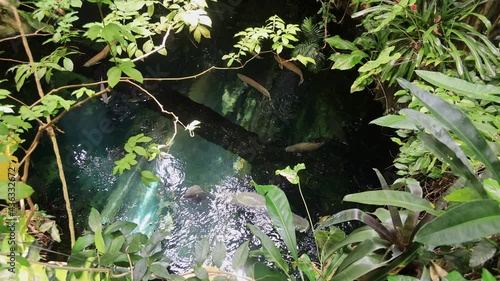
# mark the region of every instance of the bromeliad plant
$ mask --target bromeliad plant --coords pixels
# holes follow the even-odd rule
[[[500,174],[500,161],[473,123],[458,109],[426,91],[400,78],[400,85],[407,89],[431,112],[433,117],[413,110],[402,110],[403,115],[399,123],[419,130],[418,136],[433,153],[452,168],[453,173],[459,178],[448,196],[435,205],[422,197],[422,189],[416,179],[408,178],[399,180],[389,187],[381,175],[376,169],[383,190],[370,191],[347,195],[344,200],[368,205],[387,206],[370,213],[357,209],[345,210],[334,215],[319,224],[314,231],[318,249],[318,264],[309,261],[307,256],[298,257],[295,247],[291,223],[289,207],[284,198],[274,195],[283,193],[274,186],[256,186],[257,190],[266,195],[266,202],[274,224],[281,230],[280,234],[292,256],[293,264],[300,273],[303,280],[305,275],[309,280],[372,280],[404,280],[411,277],[396,276],[398,272],[417,259],[425,266],[419,280],[425,280],[426,276],[436,276],[435,269],[439,267],[431,261],[439,259],[450,259],[457,255],[464,255],[460,250],[468,251],[468,270],[483,264],[497,255],[500,224]],[[271,241],[253,227],[248,226],[262,242],[264,255],[292,280],[289,268]],[[480,178],[475,174],[464,152],[449,134],[448,129],[453,132],[484,167]],[[333,225],[354,220],[367,224],[347,236]],[[451,276],[460,277],[459,272],[450,272]],[[450,207],[442,211],[446,204],[444,200],[449,201]],[[281,173],[289,178],[293,179],[290,173]],[[484,271],[485,278],[490,278],[490,274]],[[475,251],[470,255],[472,247]],[[405,187],[406,191],[398,190]]]
[[[360,63],[359,76],[351,87],[351,92],[361,91],[374,81],[387,82],[390,87],[396,82],[396,78],[403,77],[412,81],[415,69],[431,69],[443,72],[452,71],[460,77],[469,81],[474,78],[472,73],[477,72],[483,80],[490,80],[496,77],[499,63],[498,59],[499,49],[486,37],[491,30],[491,24],[485,16],[474,12],[477,7],[488,1],[421,0],[384,1],[376,0],[355,0],[354,3],[362,9],[350,16],[354,18],[362,18],[361,23],[366,31],[359,37],[352,42],[342,39],[336,35],[325,40],[334,50],[344,50],[333,54],[330,58],[334,63],[332,69],[349,70]],[[470,17],[476,17],[484,25],[486,35],[477,30],[472,26],[463,21]]]
[[[498,133],[500,129],[500,96],[500,88],[490,85],[475,84],[459,79],[450,77],[437,72],[423,71],[416,71],[419,77],[438,88],[433,88],[418,82],[419,87],[427,90],[463,111],[482,135],[500,156],[500,137]],[[398,136],[391,139],[401,145],[399,154],[395,161],[395,166],[398,170],[398,174],[402,176],[415,176],[421,174],[433,178],[439,178],[449,173],[449,167],[446,163],[442,165],[438,158],[423,145],[421,140],[414,132],[415,127],[405,116],[397,115],[388,115],[372,121],[371,123],[398,129],[396,132]],[[417,111],[426,112],[427,110],[419,100],[413,97],[405,90],[400,90],[396,94],[402,102],[407,103],[409,109]],[[482,167],[482,163],[476,159],[469,149],[463,149],[473,167],[476,171]],[[461,144],[459,139],[452,131],[451,136]]]

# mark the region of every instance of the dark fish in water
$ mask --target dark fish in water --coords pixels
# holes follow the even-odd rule
[[[311,142],[302,142],[286,147],[285,150],[286,152],[290,152],[294,153],[299,152],[308,152],[313,151],[319,148],[324,145],[324,142],[315,143]]]
[[[271,96],[268,90],[260,84],[254,80],[246,76],[241,74],[237,74],[238,78],[244,82],[248,85],[254,88],[263,94],[270,99],[271,99]]]
[[[302,72],[294,63],[285,60],[276,55],[274,55],[275,60],[277,61],[280,68],[283,69],[283,67],[297,74],[300,78],[300,80],[299,85],[303,83],[304,80]]]

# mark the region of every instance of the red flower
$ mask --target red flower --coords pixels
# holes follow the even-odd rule
[[[411,6],[411,10],[414,11],[418,10],[417,9],[417,5],[415,4],[414,4]]]

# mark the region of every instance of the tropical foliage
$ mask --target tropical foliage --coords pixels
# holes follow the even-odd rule
[[[499,50],[487,37],[492,28],[490,21],[484,16],[475,12],[476,8],[487,1],[457,1],[453,0],[439,1],[418,0],[388,1],[372,0],[368,1],[354,1],[360,10],[350,16],[354,18],[362,18],[361,23],[366,32],[351,42],[336,36],[324,40],[336,51],[330,58],[334,63],[331,69],[350,69],[359,64],[359,76],[351,87],[351,92],[360,91],[375,81],[382,83],[387,82],[388,86],[393,86],[397,77],[404,77],[408,80],[413,80],[417,69],[437,70],[444,73],[453,73],[466,80],[472,81],[477,73],[482,80],[489,80],[496,79],[498,72],[498,63]],[[484,26],[485,34],[463,21],[471,17],[477,17]]]

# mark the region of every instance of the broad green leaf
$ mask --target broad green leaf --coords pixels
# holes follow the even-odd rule
[[[121,67],[121,70],[127,75],[131,78],[135,80],[140,83],[143,83],[143,78],[142,73],[133,67]],[[108,83],[109,83],[111,84],[112,83],[108,81]],[[108,75],[109,77],[109,74]]]
[[[481,277],[482,281],[497,281],[497,280],[494,275],[490,273],[486,268],[482,268],[482,275]]]
[[[102,224],[101,216],[99,212],[94,208],[91,208],[90,214],[88,220],[89,228],[90,226],[91,230],[95,232],[98,228],[101,228]]]
[[[476,240],[489,235],[498,234],[500,229],[500,208],[498,202],[488,199],[486,200],[476,200],[464,203],[456,207],[449,209],[444,213],[422,227],[415,235],[415,241],[428,245],[438,246],[441,245],[452,245]]]
[[[200,266],[195,266],[194,269],[195,276],[201,280],[208,280],[208,271],[204,268]]]
[[[250,230],[260,241],[262,245],[262,248],[265,254],[268,261],[272,262],[280,269],[285,273],[288,274],[289,268],[287,263],[282,257],[281,253],[275,245],[273,241],[264,233],[260,230],[251,224],[247,224],[247,226]]]
[[[472,249],[471,258],[470,256],[469,265],[471,267],[475,267],[483,265],[484,263],[494,257],[497,250],[495,246],[490,242],[486,240],[485,240],[478,242]]]
[[[374,253],[379,250],[383,249],[387,250],[392,245],[389,241],[376,237],[364,241],[357,245],[352,252],[350,252],[338,268],[338,272],[343,270],[352,264],[366,256],[368,256]]]
[[[225,260],[226,254],[226,248],[222,242],[221,241],[217,241],[212,252],[212,260],[215,266],[219,268],[223,267],[222,266],[223,261]]]
[[[195,264],[200,267],[201,267],[208,257],[209,253],[209,243],[207,238],[202,239],[196,243],[195,250]]]
[[[390,241],[396,242],[396,239],[393,233],[392,233],[376,219],[362,211],[358,209],[349,209],[337,213],[326,220],[320,224],[319,229],[328,227],[332,225],[354,220],[362,222],[366,224],[372,228],[382,237]]]
[[[441,99],[401,78],[398,78],[398,82],[402,87],[410,90],[412,94],[420,100],[424,105],[436,118],[439,122],[452,131],[463,141],[474,154],[489,170],[492,174],[494,179],[500,181],[500,162],[495,154],[484,138],[467,116],[462,112],[452,106]]]
[[[109,252],[119,252],[123,245],[125,241],[125,237],[124,235],[120,235],[118,236],[113,238],[110,245],[109,250]]]
[[[78,238],[75,243],[71,251],[73,253],[79,252],[81,251],[90,245],[94,243],[94,235],[90,233],[88,233],[84,235],[79,237]]]
[[[382,261],[382,259],[378,256],[366,256],[358,260],[342,271],[338,271],[330,281],[353,281],[357,279],[365,274],[385,265],[386,263]]]
[[[73,67],[74,67],[72,60],[68,58],[64,58],[63,61],[63,65],[65,69],[69,71],[73,71]]]
[[[104,234],[110,234],[116,231],[120,230],[120,231],[123,235],[127,235],[137,227],[137,224],[131,222],[125,221],[117,221],[115,222],[114,222],[110,225],[104,230]]]
[[[449,164],[453,172],[458,175],[462,175],[475,189],[478,194],[485,194],[481,184],[478,180],[476,176],[470,171],[471,168],[465,165],[463,161],[457,157],[456,153],[447,146],[433,136],[422,132],[419,132],[418,136],[424,145],[426,147],[443,162]]]
[[[301,272],[305,273],[309,280],[310,281],[315,281],[317,280],[314,266],[307,254],[306,255],[305,253],[301,255],[298,261],[298,268],[299,268]]]
[[[291,209],[285,194],[282,190],[275,186],[266,192],[263,191],[259,185],[255,185],[256,190],[261,194],[265,194],[266,202],[266,206],[270,217],[280,236],[284,241],[294,260],[298,260],[297,246],[296,242],[295,227],[293,222]]]
[[[330,37],[325,39],[325,42],[329,44],[331,47],[344,50],[349,50],[354,51],[359,50],[355,45],[355,44],[347,40],[345,40],[336,35],[337,36]]]
[[[174,279],[169,279],[170,275],[167,269],[167,265],[162,262],[154,262],[150,267],[151,271],[155,276],[168,280],[172,280]]]
[[[442,278],[442,281],[467,281],[458,271],[454,270],[447,275]]]
[[[357,229],[342,240],[328,248],[323,250],[324,254],[323,256],[325,260],[330,258],[339,250],[345,246],[364,241],[378,236],[377,232],[370,228],[366,226]]]
[[[461,189],[455,190],[450,193],[450,194],[445,196],[444,199],[449,202],[465,202],[474,200],[481,199],[481,197],[474,189],[470,188],[463,188]]]
[[[377,205],[382,206],[389,205],[404,208],[416,212],[425,211],[433,215],[437,215],[441,214],[441,212],[434,210],[430,202],[418,196],[412,194],[408,192],[388,190],[378,190],[374,191],[369,191],[358,193],[348,195],[344,197],[344,201],[354,202],[371,205]]]
[[[378,118],[370,122],[370,124],[375,124],[381,126],[393,128],[398,129],[405,129],[416,130],[417,128],[415,124],[405,116],[403,115],[387,115]]]
[[[395,46],[391,46],[386,48],[381,52],[376,60],[373,60],[369,61],[362,66],[357,70],[360,72],[367,72],[376,68],[380,66],[381,65],[386,64],[393,60],[397,60],[401,55],[400,53],[396,52],[395,54],[391,55],[389,54],[394,50]]]
[[[147,257],[143,257],[135,264],[133,270],[133,280],[142,280],[146,273],[148,268],[148,259]]]
[[[366,58],[366,54],[360,51],[355,51],[350,54],[346,54],[336,53],[331,55],[329,59],[333,61],[334,61],[334,65],[330,68],[332,69],[347,70],[352,68],[358,64],[365,56]]]
[[[233,257],[232,264],[232,269],[236,272],[240,270],[244,265],[248,257],[249,251],[249,241],[246,241],[237,248]]]
[[[276,175],[280,175],[286,178],[287,178],[288,181],[293,184],[298,184],[300,180],[298,173],[301,169],[302,170],[306,169],[304,164],[302,163],[300,163],[295,166],[294,165],[293,171],[288,165],[285,169],[279,170],[278,169],[275,173]]]
[[[256,262],[253,266],[253,279],[257,281],[285,281],[290,280],[285,276],[281,273],[275,270],[270,268],[266,265],[260,262]]]
[[[118,25],[114,23],[109,23],[103,28],[102,33],[102,35],[104,39],[108,42],[112,42],[115,38],[117,38],[121,37],[121,27]]]
[[[102,234],[102,229],[100,224],[96,229],[95,232],[94,243],[96,247],[97,250],[101,253],[106,253],[106,249],[104,240]]]
[[[119,67],[115,66],[114,66],[107,71],[108,83],[110,87],[114,87],[119,81],[121,77],[122,71]]]
[[[395,230],[396,229],[401,229],[403,226],[399,213],[396,207],[390,205],[386,206],[388,207],[393,225]],[[375,171],[378,178],[381,184],[382,189],[385,190],[389,190],[389,187],[385,179],[378,169],[372,169]]]
[[[474,84],[464,80],[456,78],[450,77],[442,73],[438,72],[427,71],[421,70],[416,70],[417,75],[433,85],[449,90],[457,94],[461,94],[470,98],[491,101],[498,103],[500,103],[500,88],[492,85],[486,85]]]
[[[489,178],[487,179],[485,179],[483,183],[485,191],[490,198],[495,200],[498,202],[500,202],[500,184],[496,180]]]
[[[29,197],[34,191],[32,187],[20,181],[0,180],[0,199],[5,200],[8,202],[11,202],[23,199]],[[7,173],[7,171],[5,170],[1,172]]]

